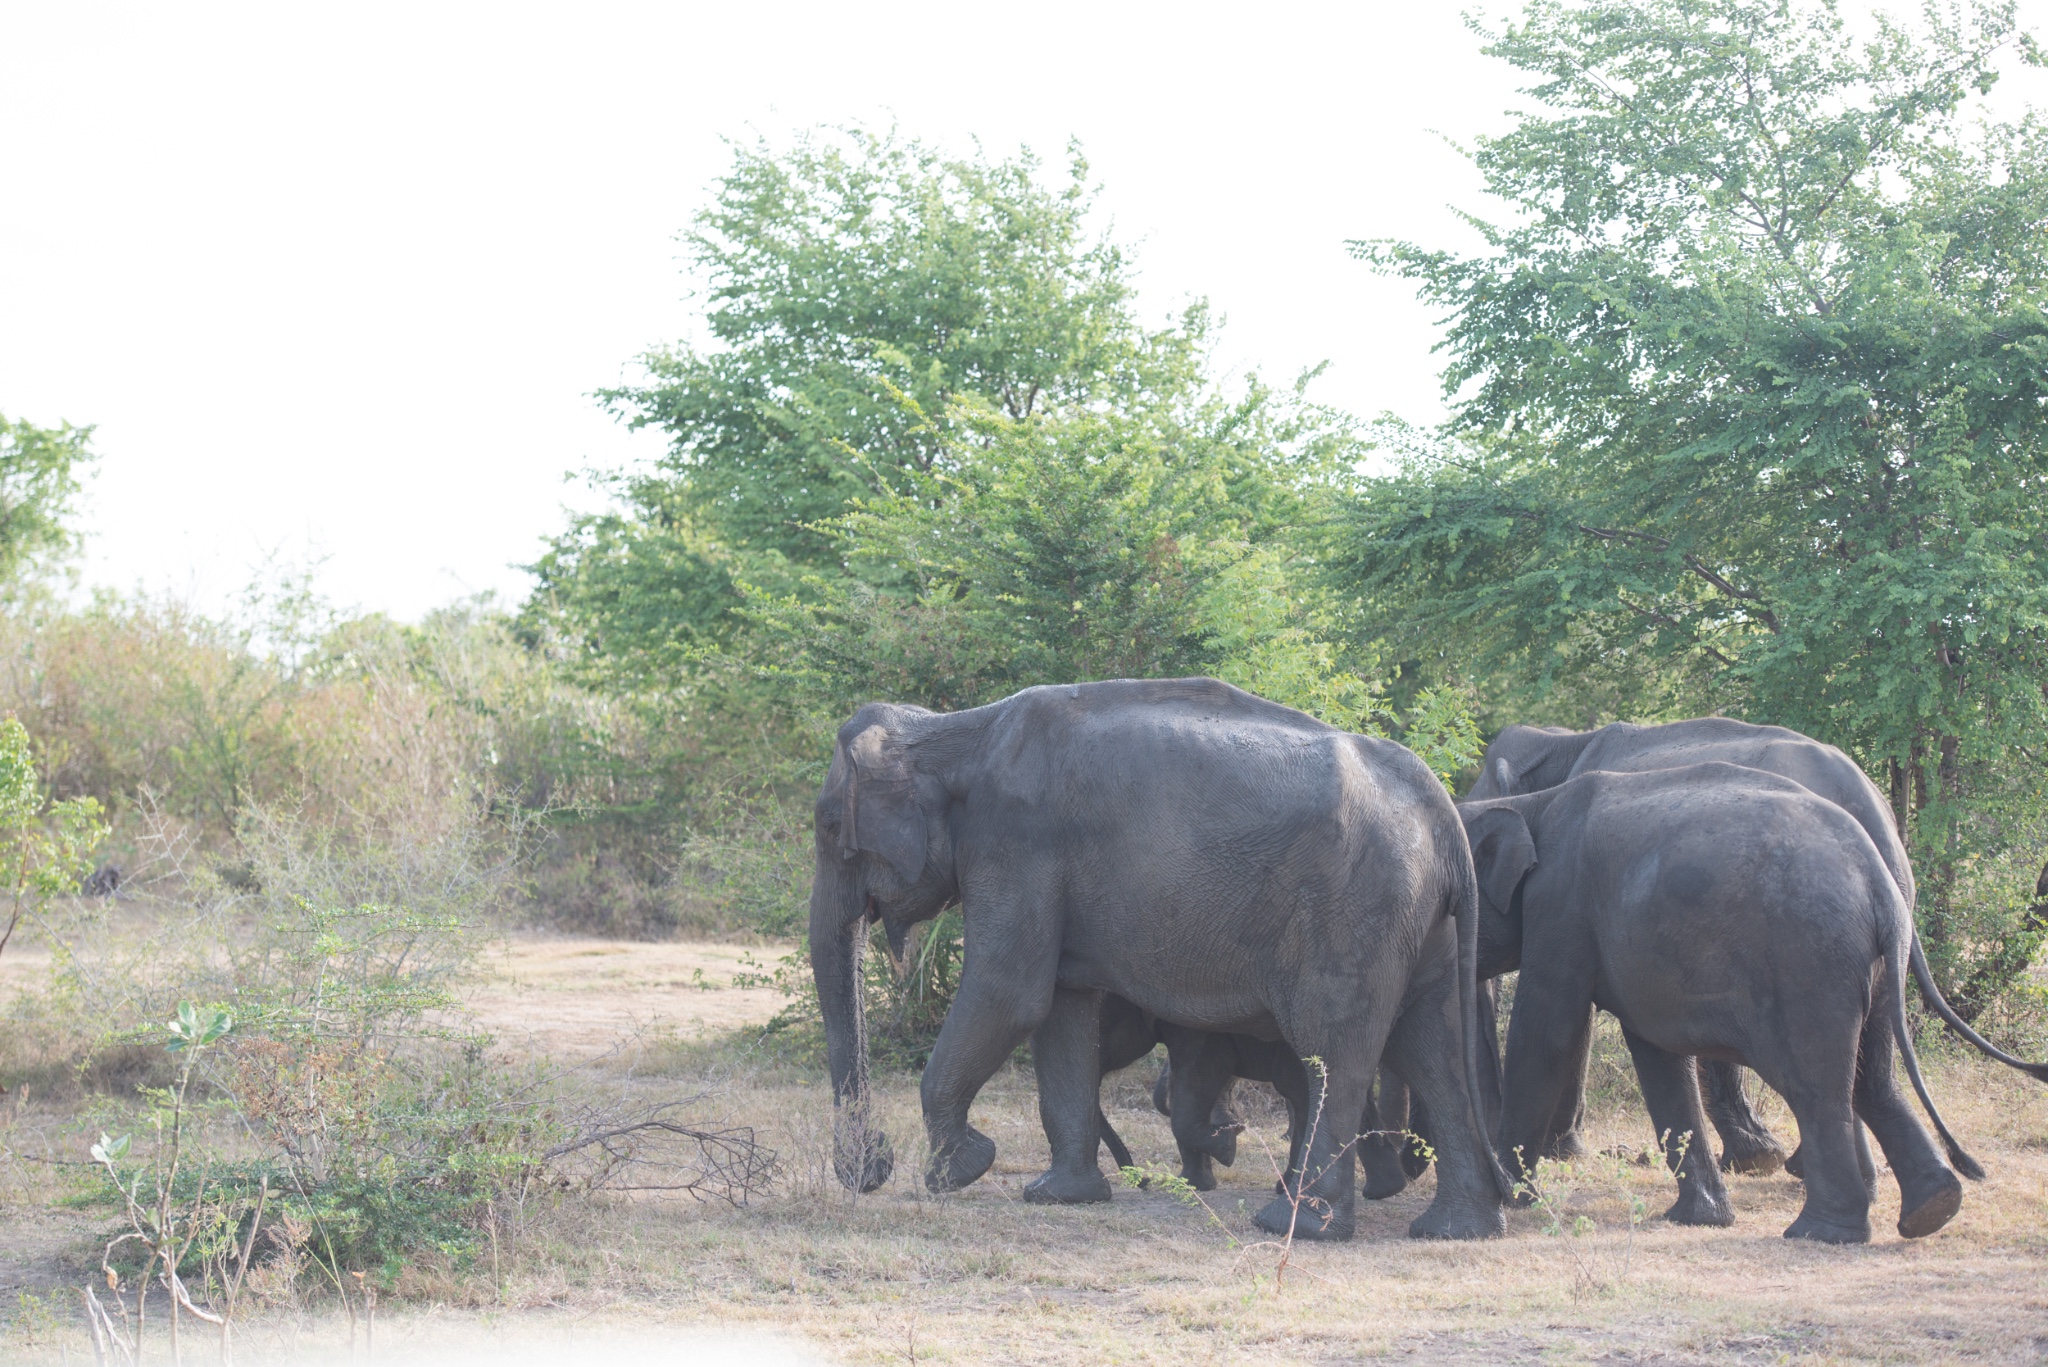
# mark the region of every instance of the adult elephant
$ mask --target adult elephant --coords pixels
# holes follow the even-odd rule
[[[1486,748],[1479,777],[1464,800],[1475,801],[1539,791],[1592,771],[1641,772],[1709,761],[1727,762],[1789,778],[1846,811],[1871,839],[1909,912],[1917,902],[1914,877],[1887,803],[1859,766],[1842,751],[1789,729],[1714,717],[1657,725],[1618,723],[1586,732],[1519,725],[1507,726]],[[1756,1115],[1744,1093],[1739,1068],[1723,1060],[1702,1060],[1700,1070],[1707,1112],[1721,1138],[1723,1169],[1766,1174],[1787,1162],[1782,1145]],[[2048,1081],[2048,1064],[2030,1064],[1992,1046],[1955,1013],[1936,987],[1915,930],[1908,947],[1911,970],[1926,1003],[1966,1040],[1996,1059]],[[1592,1026],[1590,1015],[1571,1036],[1581,1082],[1564,1096],[1542,1145],[1543,1156],[1565,1156],[1584,1151],[1577,1132],[1583,1115],[1583,1079]]]
[[[1501,1145],[1510,1162],[1529,1171],[1563,1097],[1581,1080],[1573,1053],[1576,1028],[1596,1006],[1618,1017],[1680,1197],[1666,1217],[1683,1224],[1728,1225],[1734,1218],[1719,1171],[1701,1143],[1705,1125],[1693,1057],[1748,1064],[1787,1099],[1799,1122],[1806,1152],[1804,1208],[1785,1236],[1832,1242],[1867,1242],[1876,1175],[1862,1127],[1876,1136],[1902,1189],[1899,1233],[1920,1238],[1944,1226],[1961,1205],[1961,1185],[1899,1093],[1893,1074],[1894,1049],[1956,1168],[1974,1179],[1983,1174],[1943,1124],[1919,1071],[1905,1014],[1904,986],[1912,936],[1911,911],[1868,834],[1840,807],[1788,778],[1718,762],[1632,774],[1592,771],[1532,794],[1460,804],[1482,886],[1481,973],[1521,971],[1508,1031]]]
[[[965,951],[959,986],[921,1079],[930,1190],[951,1191],[978,1179],[994,1161],[995,1144],[968,1124],[968,1106],[988,1077],[1029,1036],[1053,1165],[1025,1190],[1032,1202],[1105,1201],[1110,1190],[1097,1165],[1099,996],[1108,991],[1177,1025],[1284,1040],[1328,1066],[1328,1114],[1359,1116],[1382,1054],[1418,1079],[1442,1124],[1438,1194],[1410,1234],[1471,1238],[1502,1233],[1508,1184],[1483,1136],[1475,1077],[1476,890],[1461,825],[1441,786],[1413,754],[1390,742],[1349,734],[1211,679],[1043,686],[958,714],[871,703],[841,727],[815,814],[810,940],[835,1099],[835,1170],[847,1186],[868,1192],[888,1179],[894,1160],[871,1111],[857,962],[869,920],[881,919],[893,938],[957,900],[964,911]],[[1262,1228],[1318,1238],[1348,1238],[1355,1224],[1351,1135],[1317,1133],[1292,1200],[1278,1197],[1255,1217]]]

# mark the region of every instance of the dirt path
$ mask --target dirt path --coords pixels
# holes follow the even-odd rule
[[[789,947],[777,945],[751,948],[726,944],[624,942],[589,938],[520,936],[486,961],[486,977],[467,995],[466,1006],[502,1043],[563,1059],[586,1058],[603,1052],[637,1032],[661,1032],[691,1038],[765,1026],[789,1001],[772,987],[734,985],[735,977],[770,974]]]

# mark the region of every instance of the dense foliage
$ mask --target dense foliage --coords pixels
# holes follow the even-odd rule
[[[41,428],[0,414],[0,586],[12,584],[35,559],[69,548],[73,535],[67,523],[82,467],[91,461],[91,429],[62,424],[55,428]]]
[[[646,381],[603,396],[622,419],[667,432],[672,448],[655,469],[617,477],[618,510],[579,521],[538,564],[542,598],[558,603],[595,668],[641,680],[685,664],[698,644],[724,638],[733,625],[736,576],[785,585],[792,574],[832,566],[837,549],[821,525],[859,497],[890,494],[935,471],[947,447],[956,402],[975,403],[1019,420],[1065,405],[1145,406],[1181,389],[1208,322],[1199,306],[1171,325],[1148,330],[1135,321],[1125,253],[1087,231],[1087,165],[1074,149],[1064,179],[1048,186],[1034,157],[952,159],[902,137],[855,130],[810,135],[782,152],[763,144],[735,147],[732,165],[684,241],[704,298],[709,347],[671,346],[645,356]]]
[[[1740,0],[1538,1],[1486,49],[1529,73],[1538,109],[1475,148],[1474,161],[1506,211],[1474,256],[1385,241],[1357,245],[1381,269],[1408,277],[1447,314],[1449,424],[1394,476],[1368,483],[1351,506],[1341,577],[1374,605],[1375,626],[1456,660],[1511,708],[1584,687],[1635,712],[1729,710],[1837,742],[1873,769],[1916,839],[1925,932],[1967,1003],[1979,1005],[2013,922],[1973,923],[1955,894],[1971,863],[2038,835],[2048,698],[2048,357],[2048,129],[2036,119],[1972,129],[1970,98],[1995,82],[1994,58],[2014,33],[2009,4],[1930,14],[1919,33],[1882,20],[1860,41],[1832,9]]]

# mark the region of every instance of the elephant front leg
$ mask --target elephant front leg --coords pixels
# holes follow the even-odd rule
[[[1510,1176],[1520,1184],[1516,1201],[1525,1205],[1534,1200],[1537,1165],[1556,1139],[1552,1120],[1568,1106],[1574,1109],[1583,1084],[1585,1061],[1580,1032],[1589,1029],[1592,1005],[1586,976],[1569,954],[1556,956],[1556,965],[1540,965],[1526,954],[1509,1026],[1502,1115],[1500,1125],[1500,1158]]]
[[[1240,1122],[1228,1114],[1223,1102],[1234,1084],[1235,1053],[1227,1036],[1179,1027],[1160,1027],[1172,1061],[1168,1115],[1182,1162],[1181,1177],[1200,1191],[1215,1189],[1214,1163],[1234,1164]]]
[[[1680,1196],[1664,1217],[1678,1224],[1724,1227],[1734,1224],[1732,1206],[1705,1137],[1706,1126],[1693,1059],[1665,1051],[1624,1025],[1624,1035],[1634,1060],[1641,1089],[1669,1166],[1677,1178]]]
[[[1111,1199],[1111,1187],[1098,1168],[1099,1064],[1098,1031],[1101,993],[1060,989],[1054,992],[1051,1010],[1032,1036],[1041,1120],[1051,1147],[1052,1167],[1025,1186],[1025,1201],[1044,1205],[1101,1202]]]
[[[1370,1200],[1381,1200],[1397,1195],[1406,1188],[1409,1178],[1402,1164],[1403,1151],[1408,1143],[1410,1096],[1406,1083],[1389,1068],[1382,1066],[1365,1121],[1365,1134],[1361,1142],[1361,1162],[1365,1176],[1361,1195]]]
[[[1580,1018],[1566,1047],[1567,1069],[1570,1080],[1551,1118],[1537,1155],[1543,1159],[1569,1160],[1583,1156],[1588,1150],[1583,1137],[1586,1091],[1592,1039],[1598,1009],[1589,1006]]]
[[[984,1084],[1025,1039],[1043,1013],[1039,994],[1015,980],[993,985],[969,969],[945,1019],[922,1076],[920,1089],[929,1145],[925,1181],[934,1194],[958,1190],[974,1182],[993,1165],[995,1142],[968,1123],[970,1105]],[[1089,1141],[1095,1138],[1095,1108],[1091,1100],[1088,1121]],[[1098,1062],[1090,1059],[1091,1073]]]

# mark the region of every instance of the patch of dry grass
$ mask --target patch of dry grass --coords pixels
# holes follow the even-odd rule
[[[713,1036],[763,1026],[788,1002],[776,989],[743,983],[772,971],[788,946],[662,942],[625,942],[586,937],[519,935],[486,958],[486,975],[466,994],[465,1007],[475,1023],[492,1032],[501,1044],[565,1061],[602,1054],[624,1036],[638,1032],[669,1033],[686,1039]]]
[[[1515,1212],[1506,1240],[1441,1246],[1407,1240],[1405,1226],[1428,1202],[1430,1179],[1392,1201],[1365,1205],[1353,1244],[1296,1248],[1284,1285],[1274,1287],[1272,1250],[1256,1248],[1249,1221],[1274,1176],[1252,1143],[1210,1201],[1224,1228],[1164,1195],[1124,1190],[1108,1207],[1049,1210],[1023,1205],[1020,1190],[1047,1158],[1028,1074],[1007,1069],[984,1094],[975,1119],[1000,1145],[995,1171],[966,1193],[929,1199],[906,1169],[874,1197],[850,1199],[829,1176],[828,1094],[822,1080],[758,1080],[728,1094],[737,1117],[760,1123],[792,1165],[787,1189],[749,1212],[621,1207],[582,1213],[558,1232],[519,1296],[561,1304],[635,1306],[686,1318],[795,1331],[847,1361],[905,1361],[913,1331],[919,1358],[933,1361],[1128,1362],[1598,1359],[1697,1361],[2039,1360],[2048,1350],[2048,1090],[1995,1067],[1953,1060],[1936,1071],[1949,1116],[1992,1171],[1946,1232],[1911,1244],[1891,1233],[1898,1195],[1888,1178],[1873,1222],[1884,1232],[1870,1247],[1838,1250],[1781,1239],[1801,1200],[1798,1182],[1786,1177],[1730,1179],[1739,1223],[1725,1232],[1675,1228],[1656,1218],[1674,1194],[1660,1170],[1599,1159],[1551,1182],[1568,1228],[1585,1216],[1590,1233],[1547,1234],[1542,1212]],[[1167,1159],[1172,1140],[1136,1077],[1116,1087],[1113,1117],[1141,1158]],[[1610,1096],[1591,1121],[1596,1145],[1638,1148],[1651,1140],[1640,1109]],[[914,1078],[884,1079],[880,1102],[901,1154],[919,1147]],[[1631,1231],[1629,1196],[1641,1196],[1652,1218]],[[1276,1107],[1259,1117],[1269,1143],[1280,1144]]]
[[[1388,1203],[1364,1203],[1355,1243],[1296,1247],[1284,1284],[1274,1285],[1274,1250],[1257,1246],[1250,1222],[1274,1175],[1251,1136],[1204,1212],[1161,1193],[1121,1190],[1108,1206],[1051,1210],[1023,1205],[1020,1189],[1047,1161],[1029,1070],[1005,1069],[982,1094],[974,1119],[1000,1146],[996,1169],[968,1192],[932,1199],[917,1180],[922,1145],[915,1077],[878,1077],[878,1104],[899,1151],[898,1175],[877,1195],[853,1199],[830,1174],[830,1097],[821,1069],[795,1065],[750,1043],[752,1031],[691,1043],[686,1032],[637,1060],[641,1084],[718,1085],[722,1120],[757,1126],[785,1163],[776,1192],[745,1209],[626,1199],[562,1205],[506,1252],[500,1271],[435,1288],[440,1304],[387,1312],[385,1344],[535,1343],[578,1334],[601,1362],[647,1357],[631,1344],[708,1345],[705,1333],[752,1335],[730,1360],[764,1362],[797,1349],[842,1362],[1580,1362],[2036,1362],[2048,1355],[2048,1090],[1998,1066],[1930,1047],[1930,1080],[1952,1126],[1991,1171],[1943,1233],[1911,1244],[1896,1237],[1897,1187],[1884,1178],[1871,1246],[1836,1249],[1782,1240],[1801,1198],[1790,1177],[1729,1179],[1739,1221],[1731,1230],[1676,1229],[1656,1218],[1674,1197],[1663,1171],[1605,1157],[1549,1177],[1558,1213],[1513,1212],[1507,1239],[1477,1244],[1419,1244],[1404,1233],[1430,1196],[1430,1178]],[[1603,1020],[1589,1130],[1595,1147],[1638,1150],[1652,1140],[1612,1024]],[[1109,1083],[1110,1114],[1141,1160],[1169,1161],[1173,1143],[1149,1099],[1150,1068],[1143,1064]],[[341,1321],[272,1310],[249,1327],[241,1362],[277,1361],[289,1346],[342,1353]],[[0,1355],[57,1362],[57,1325],[35,1342],[20,1313]],[[654,978],[669,970],[592,954],[559,973]],[[1277,1105],[1246,1097],[1259,1133],[1278,1151],[1283,1118]],[[34,1240],[39,1266],[57,1272],[64,1235]],[[1766,1097],[1763,1113],[1789,1143],[1795,1130],[1783,1106]],[[33,1213],[17,1205],[0,1214],[18,1236]],[[1629,1210],[1638,1199],[1651,1218],[1632,1229]],[[13,1307],[16,1289],[0,1285],[0,1315]]]

